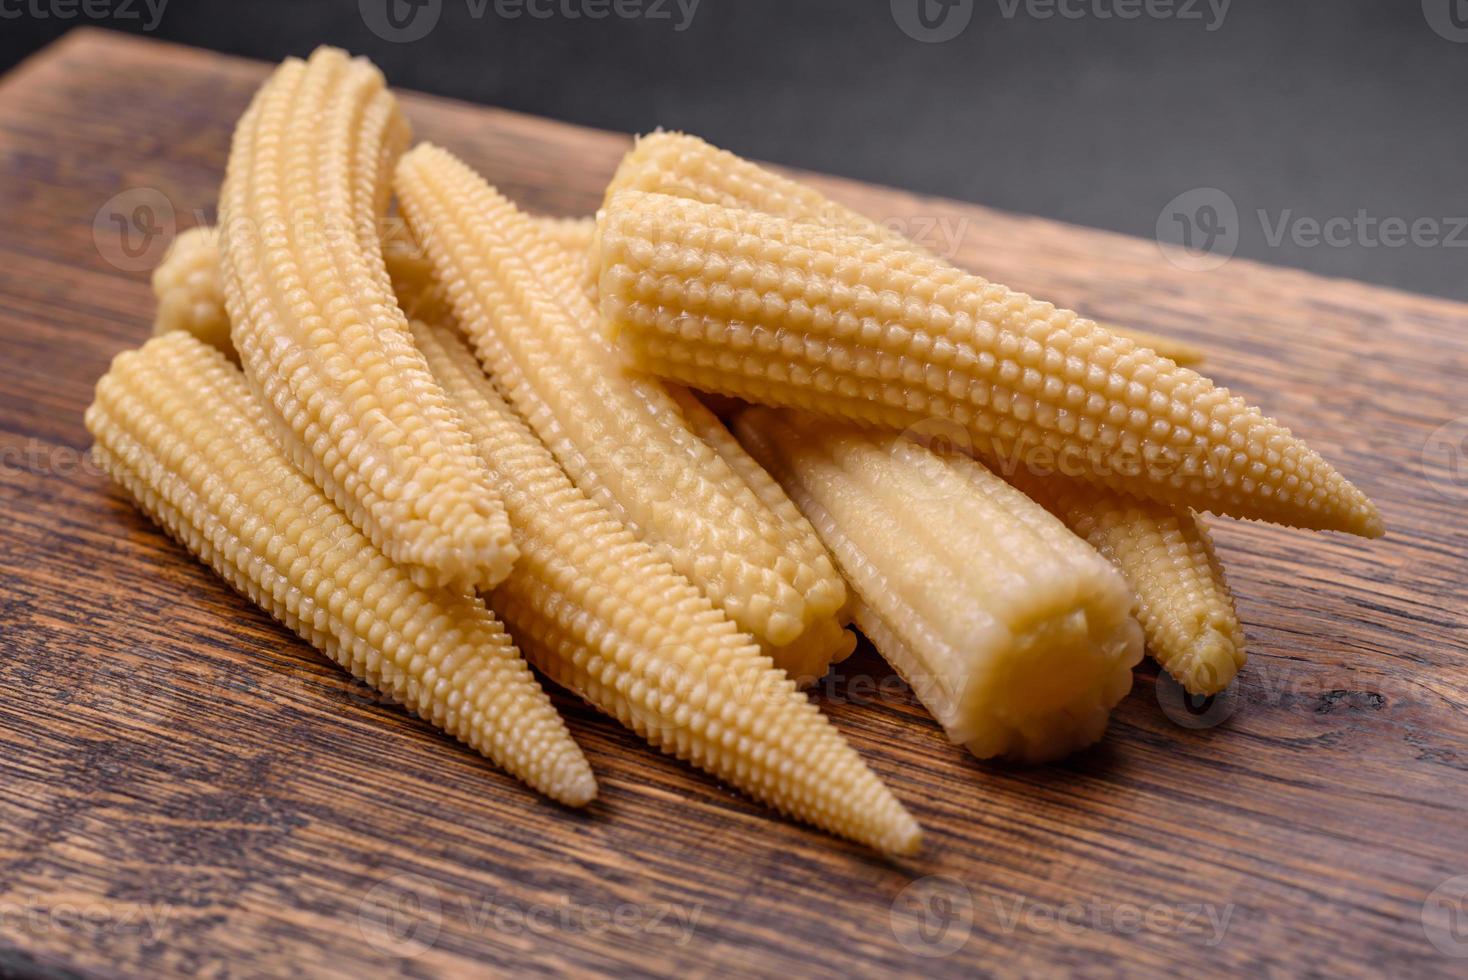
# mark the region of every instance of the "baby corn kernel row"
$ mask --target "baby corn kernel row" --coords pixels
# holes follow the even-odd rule
[[[802,690],[854,652],[858,629],[908,685],[951,741],[978,756],[1042,764],[1100,740],[1145,647],[1192,696],[1221,693],[1246,663],[1243,627],[1200,511],[1376,537],[1383,526],[1372,502],[1286,428],[1189,368],[1203,353],[1182,341],[1104,326],[962,270],[809,187],[681,133],[641,138],[620,163],[595,218],[534,218],[448,150],[420,144],[378,70],[366,61],[327,47],[273,72],[238,123],[220,195],[220,226],[183,232],[153,275],[155,338],[115,358],[85,418],[104,467],[141,509],[219,575],[339,665],[561,804],[592,806],[598,784],[531,667],[665,751],[793,819],[891,855],[917,852],[920,824]]]

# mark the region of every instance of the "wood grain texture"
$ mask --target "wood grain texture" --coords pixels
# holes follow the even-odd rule
[[[671,759],[561,694],[556,698],[599,776],[603,797],[584,815],[557,808],[349,679],[218,581],[147,523],[86,461],[82,411],[111,356],[148,336],[152,304],[145,272],[118,269],[104,204],[124,188],[150,188],[173,204],[177,229],[211,218],[231,128],[266,66],[107,34],[77,32],[0,81],[0,301],[0,637],[0,972],[138,976],[401,975],[421,977],[524,971],[831,976],[916,971],[932,975],[1246,971],[1460,975],[1467,960],[1444,956],[1424,935],[1423,904],[1442,881],[1468,873],[1467,463],[1455,470],[1468,418],[1468,307],[1234,260],[1208,274],[1179,271],[1151,243],[828,178],[811,179],[869,215],[898,222],[946,220],[956,261],[1063,305],[1204,345],[1215,377],[1285,419],[1381,504],[1390,532],[1380,543],[1215,520],[1253,655],[1235,691],[1191,729],[1148,665],[1100,747],[1061,765],[1029,770],[981,764],[953,746],[869,650],[860,652],[817,690],[827,712],[930,831],[923,856],[896,864],[786,822]],[[526,207],[564,215],[592,210],[627,138],[435,99],[404,96],[418,134],[455,150]]]

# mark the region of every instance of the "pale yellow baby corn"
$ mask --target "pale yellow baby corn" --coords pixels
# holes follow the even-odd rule
[[[389,557],[411,567],[420,582],[488,586],[503,579],[515,557],[508,521],[488,476],[413,342],[387,276],[378,235],[390,194],[391,167],[409,139],[409,130],[379,72],[369,63],[323,47],[306,63],[287,59],[262,87],[236,129],[220,203],[223,284],[234,344],[251,385],[274,416],[289,453]]]
[[[522,555],[508,578],[489,597],[531,659],[543,671],[664,750],[694,764],[793,817],[884,851],[910,853],[920,842],[920,828],[829,723],[744,633],[621,523],[575,488],[551,455],[485,377],[473,353],[449,330],[414,322],[413,328],[434,372],[460,408],[477,445],[501,485]]]
[[[99,385],[85,419],[105,467],[146,513],[228,582],[351,673],[496,762],[539,791],[567,804],[582,805],[594,798],[597,789],[587,762],[507,634],[480,600],[453,590],[420,588],[364,536],[327,497],[288,460],[240,372],[215,351],[185,333],[172,332],[117,357]]]
[[[679,385],[666,385],[666,389],[694,433],[713,449],[766,506],[773,517],[790,530],[791,543],[802,551],[804,561],[814,565],[830,557],[809,522],[775,480],[738,442],[719,418],[692,393]],[[855,650],[856,635],[844,628],[839,609],[837,613],[815,621],[795,640],[783,646],[766,646],[766,652],[801,685],[814,682],[824,675],[831,664],[842,661]]]
[[[679,386],[670,386],[664,394],[652,389],[650,394],[671,419],[680,412],[689,429],[705,442],[770,510],[766,517],[786,530],[790,548],[796,549],[805,563],[815,567],[830,560],[813,529],[780,488],[743,449],[723,425],[698,399]],[[796,639],[784,645],[762,644],[764,651],[802,687],[824,676],[831,663],[845,659],[856,647],[856,638],[834,614],[812,622]],[[555,245],[547,261],[537,267],[545,281],[558,296],[577,289],[587,266],[587,250],[595,223],[589,219],[531,218]],[[429,311],[422,318],[430,322],[450,316],[445,292],[434,284],[425,259],[416,260],[406,254],[395,261],[394,250],[388,250],[388,264],[401,304],[410,311]],[[588,343],[605,344],[605,339],[591,322],[585,323]],[[582,307],[582,317],[594,321],[594,310]]]
[[[1206,527],[1193,512],[1103,489],[1059,475],[1039,475],[1020,468],[1006,477],[1016,486],[1056,515],[1118,568],[1136,595],[1136,615],[1145,631],[1151,655],[1192,695],[1213,695],[1225,690],[1246,662],[1245,641],[1232,596]]]
[[[761,403],[788,406],[901,429],[937,416],[969,428],[985,454],[1026,463],[1053,460],[1105,485],[1174,504],[1305,527],[1343,530],[1374,537],[1383,532],[1380,517],[1369,499],[1285,428],[1199,375],[1082,319],[911,250],[820,226],[666,195],[627,191],[615,195],[599,217],[600,299],[604,316],[634,364],[671,380]]]
[[[774,514],[714,450],[697,436],[659,381],[623,368],[618,354],[594,334],[595,311],[573,283],[574,273],[559,259],[560,249],[540,237],[532,223],[465,165],[440,148],[423,145],[402,158],[396,182],[400,203],[418,241],[423,243],[465,329],[488,373],[581,489],[630,528],[772,653],[800,637],[810,625],[830,618],[845,602],[844,586],[812,533],[804,540]]]
[[[230,338],[230,328],[221,279],[218,228],[200,225],[181,234],[153,276],[153,289],[158,302],[155,335],[172,330],[184,330],[239,360]],[[393,290],[406,314],[434,322],[452,314],[433,277],[431,264],[418,246],[410,241],[395,239],[383,243],[383,257]]]
[[[856,623],[912,688],[952,739],[982,757],[1001,756],[1041,762],[1091,744],[1102,735],[1110,710],[1131,687],[1131,669],[1142,654],[1142,632],[1130,615],[1132,596],[1118,572],[1049,513],[967,456],[938,454],[901,435],[875,432],[810,416],[753,407],[738,415],[734,428],[742,442],[782,485],[820,533],[857,597]]]
[[[728,432],[723,423],[696,397],[682,387],[639,378],[644,395],[666,419],[680,421],[720,457],[768,509],[762,519],[784,536],[786,550],[798,554],[801,562],[812,567],[829,567],[829,557],[814,531],[778,485]],[[591,304],[569,294],[585,290],[590,240],[596,227],[577,219],[562,219],[575,230],[574,237],[562,228],[554,236],[560,243],[537,268],[544,283],[572,309],[574,322],[584,330],[586,344],[599,346],[608,360],[614,362],[620,357],[600,328],[600,318]],[[845,659],[856,648],[856,635],[844,629],[845,622],[834,615],[817,618],[794,640],[781,645],[762,638],[762,649],[802,687],[823,677],[831,664]],[[542,229],[557,219],[534,219]]]
[[[660,131],[640,137],[624,157],[606,191],[606,201],[620,190],[637,190],[674,195],[735,208],[754,210],[876,237],[896,245],[921,249],[898,231],[838,203],[814,189],[685,133]],[[1102,326],[1185,366],[1200,363],[1204,357],[1202,350],[1184,341],[1108,323]],[[582,243],[583,252],[590,246]]]
[[[595,235],[596,227],[594,216],[571,217],[530,216],[530,219],[542,237],[564,251],[585,261]]]
[[[200,226],[180,233],[153,274],[151,284],[158,304],[154,325],[155,335],[177,330],[188,332],[233,358],[237,358],[230,337],[230,325],[224,306],[220,278],[217,228]]]

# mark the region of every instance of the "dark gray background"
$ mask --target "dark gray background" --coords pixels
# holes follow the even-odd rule
[[[681,127],[747,155],[1152,238],[1167,203],[1201,186],[1225,192],[1239,210],[1237,255],[1468,300],[1468,227],[1454,243],[1430,240],[1390,247],[1357,230],[1362,212],[1370,219],[1438,222],[1437,239],[1468,219],[1468,44],[1445,38],[1456,12],[1468,43],[1468,0],[1232,0],[1220,22],[1205,0],[1192,19],[1148,15],[1152,0],[1063,0],[1081,18],[1043,17],[1047,0],[959,0],[972,6],[972,19],[955,39],[921,44],[903,32],[889,0],[700,0],[683,30],[678,0],[667,0],[665,17],[568,18],[599,0],[528,0],[553,7],[551,17],[503,17],[504,4],[523,0],[417,0],[440,19],[423,40],[393,44],[368,29],[358,0],[167,0],[153,36],[271,60],[330,41],[374,58],[397,85],[621,131]],[[141,31],[149,19],[147,0],[0,0],[0,65],[7,66],[78,23]],[[1309,238],[1308,220],[1352,219],[1342,246]],[[1271,227],[1306,218],[1305,237],[1270,242]],[[1142,16],[1131,20],[1102,16],[1133,2]]]

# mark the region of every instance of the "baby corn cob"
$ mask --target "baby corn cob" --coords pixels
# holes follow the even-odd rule
[[[663,562],[625,526],[579,491],[484,375],[474,355],[450,330],[414,322],[413,329],[432,369],[462,412],[479,450],[500,481],[522,556],[509,576],[489,597],[533,662],[552,679],[574,691],[663,750],[708,771],[791,816],[884,851],[911,853],[921,841],[918,825],[816,709],[707,598]]]
[[[106,468],[146,513],[228,582],[345,669],[496,762],[533,787],[565,804],[583,805],[595,797],[596,786],[587,762],[507,634],[480,600],[452,590],[422,588],[367,540],[320,490],[290,463],[240,372],[216,352],[185,333],[171,332],[117,358],[99,385],[85,420]]]
[[[728,207],[754,210],[876,238],[898,247],[922,249],[899,232],[834,201],[813,188],[776,173],[685,133],[658,131],[641,137],[623,158],[605,194],[607,203],[618,191],[627,190],[662,193]],[[1186,342],[1105,323],[1105,329],[1151,349],[1183,366],[1202,362],[1204,352]]]
[[[402,208],[418,240],[424,243],[461,323],[489,374],[582,490],[616,516],[773,654],[800,637],[810,625],[832,617],[845,602],[845,588],[812,532],[782,522],[692,429],[659,381],[624,369],[617,352],[595,334],[595,310],[570,280],[574,275],[556,247],[539,236],[530,221],[461,162],[437,147],[421,146],[402,158],[396,184]]]
[[[1004,756],[1032,762],[1053,759],[1099,739],[1111,708],[1131,689],[1131,669],[1143,652],[1141,631],[1130,615],[1131,595],[1116,570],[1051,515],[967,456],[936,454],[904,436],[872,432],[808,416],[753,406],[736,417],[735,432],[813,522],[857,596],[856,622],[940,722],[951,739],[982,757]]]
[[[716,452],[785,527],[800,529],[794,540],[804,549],[804,560],[815,566],[822,558],[829,560],[827,553],[809,522],[775,480],[736,440],[716,415],[688,390],[677,385],[667,385],[666,389],[694,433]],[[845,624],[839,613],[813,622],[796,640],[783,646],[766,648],[766,652],[800,685],[812,683],[825,674],[831,664],[842,661],[855,650],[856,635],[843,628]]]
[[[1052,512],[1118,568],[1136,595],[1136,615],[1144,629],[1152,656],[1192,695],[1213,695],[1226,689],[1246,661],[1244,636],[1226,580],[1206,527],[1192,512],[1102,489],[1061,476],[1041,476],[1019,468],[1009,481]]]
[[[252,386],[273,414],[290,455],[389,557],[410,567],[420,583],[489,586],[503,579],[515,557],[507,519],[489,478],[415,347],[392,292],[378,238],[378,223],[387,210],[392,165],[409,138],[408,127],[374,66],[323,47],[306,62],[288,59],[261,88],[236,130],[221,200],[223,284],[234,344]]]
[[[153,274],[151,282],[158,305],[154,326],[155,336],[177,330],[188,332],[237,360],[230,337],[230,325],[224,306],[220,278],[217,228],[199,226],[180,233]]]
[[[603,313],[636,366],[693,387],[898,428],[944,417],[970,429],[988,455],[1019,461],[1056,460],[1107,486],[1173,504],[1304,527],[1343,530],[1374,537],[1383,532],[1380,517],[1371,501],[1286,429],[1203,377],[1093,324],[905,248],[766,214],[629,190],[614,197],[599,217],[600,297]]]
[[[155,335],[176,329],[188,332],[239,361],[232,343],[219,266],[221,259],[217,227],[199,226],[180,234],[153,276],[152,285],[158,302]],[[452,314],[441,291],[433,278],[431,265],[416,244],[398,239],[383,243],[383,257],[395,295],[407,315],[434,322]]]
[[[596,229],[595,218],[591,216],[562,218],[545,216],[531,216],[530,219],[542,237],[564,251],[576,256],[582,261],[586,260],[594,238]]]

